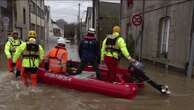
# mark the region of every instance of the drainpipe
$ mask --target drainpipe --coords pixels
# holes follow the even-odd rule
[[[122,24],[122,20],[121,22],[122,16],[122,12],[123,4],[123,0],[120,0],[120,18],[119,19],[120,23],[120,27]]]
[[[1,32],[3,28],[1,24],[2,22],[1,22],[1,3],[2,1],[0,0],[0,39],[2,37],[2,32]],[[1,46],[2,46],[2,41],[0,41],[0,46],[2,48]],[[3,49],[0,49],[0,53],[3,53],[1,52]],[[0,61],[1,61],[1,56],[0,56]],[[0,54],[1,55],[1,54]]]
[[[192,32],[191,37],[191,41],[192,39],[190,51],[189,62],[187,73],[187,76],[190,80],[192,77],[193,70],[194,58],[194,4],[193,6],[193,10],[192,23],[192,27],[191,34]]]
[[[31,7],[32,3],[30,0],[28,0],[28,7],[29,5],[28,9],[30,10],[28,12],[29,16],[28,14],[29,19],[28,23],[29,21],[28,30],[31,30],[32,26],[31,28],[31,9],[32,5]]]
[[[92,28],[95,28],[95,9],[96,7],[95,0],[93,0],[93,11],[92,9],[93,13],[93,14],[92,18],[93,16],[92,20],[93,18],[92,23]],[[89,27],[88,28],[89,30]]]
[[[144,18],[145,12],[145,0],[143,0],[143,5],[142,9],[143,7],[142,12],[142,17],[143,21],[141,29],[141,33],[140,46],[139,59],[140,62],[142,60],[143,48],[143,44],[144,30],[144,20],[145,16]]]

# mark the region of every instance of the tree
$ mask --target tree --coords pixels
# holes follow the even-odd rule
[[[60,28],[64,30],[64,37],[69,39],[73,39],[75,34],[75,32],[76,24],[72,23],[69,23],[64,20],[64,19],[60,19],[56,21],[56,23]]]
[[[56,21],[56,23],[60,28],[64,29],[64,25],[65,25],[69,24],[63,19],[60,19]]]

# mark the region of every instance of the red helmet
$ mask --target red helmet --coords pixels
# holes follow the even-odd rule
[[[18,35],[20,34],[16,31],[13,31],[11,35],[14,36],[14,35]]]

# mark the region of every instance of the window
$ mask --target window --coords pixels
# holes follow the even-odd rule
[[[161,57],[167,58],[168,54],[168,48],[169,38],[170,24],[170,17],[164,17],[160,19],[159,30],[159,41],[158,45],[159,43],[158,48],[158,56]]]
[[[30,11],[33,13],[35,13],[35,5],[32,1],[31,3],[30,7],[31,5]]]
[[[31,24],[30,26],[30,30],[35,30],[35,24]]]
[[[23,24],[26,24],[26,11],[24,7],[23,10]]]

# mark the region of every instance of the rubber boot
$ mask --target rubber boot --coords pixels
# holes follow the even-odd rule
[[[20,70],[16,70],[16,74],[15,74],[17,81],[21,75],[20,74]]]
[[[14,69],[12,65],[13,61],[12,63],[12,59],[8,59],[7,62],[8,70],[9,72],[13,72]]]
[[[37,74],[31,74],[31,80],[32,86],[34,89],[37,85]]]

